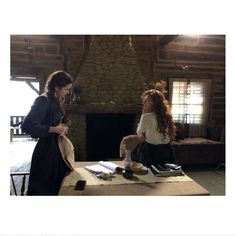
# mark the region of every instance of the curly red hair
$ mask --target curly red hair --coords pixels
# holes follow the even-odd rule
[[[142,94],[142,98],[146,97],[144,96],[148,96],[152,99],[153,105],[152,109],[153,111],[156,115],[158,126],[157,130],[164,135],[165,138],[168,133],[172,141],[175,137],[176,133],[176,128],[173,119],[168,102],[165,98],[164,94],[156,89],[151,89],[144,91],[144,93]]]

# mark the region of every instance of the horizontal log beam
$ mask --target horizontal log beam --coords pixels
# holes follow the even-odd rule
[[[224,70],[220,68],[216,69],[217,68],[199,68],[193,67],[186,69],[184,69],[180,66],[174,66],[174,65],[171,67],[156,67],[156,72],[159,73],[168,73],[166,74],[173,73],[180,73],[189,74],[193,73],[202,74],[222,75],[222,77],[225,73],[225,70]]]
[[[29,76],[14,76],[9,79],[12,81],[18,81],[31,82],[29,83],[34,82],[39,82],[39,79],[35,77],[36,78],[32,78]],[[30,78],[27,78],[28,77]]]
[[[159,59],[157,65],[168,64],[172,65],[171,64],[175,65],[178,64],[190,66],[193,65],[205,66],[212,67],[216,66],[225,67],[225,61],[200,61],[184,60],[175,60],[171,59],[173,60],[165,59]]]
[[[19,43],[28,44],[29,40],[31,45],[40,44],[56,44],[58,40],[56,35],[11,35],[11,44]]]
[[[159,42],[159,46],[162,47],[164,47],[176,39],[179,35],[162,35],[164,36],[160,36]]]
[[[160,50],[159,53],[159,58],[162,59],[170,59],[181,60],[185,60],[204,61],[224,61],[225,59],[225,54],[223,53],[218,53],[204,52],[202,51],[201,53],[192,51],[183,52],[181,49],[181,51],[171,50]]]
[[[225,46],[223,45],[198,45],[188,44],[180,43],[176,43],[174,44],[169,44],[167,48],[166,46],[166,50],[171,50],[179,52],[197,52],[202,53],[200,52],[218,53],[225,53]]]
[[[189,70],[193,69],[204,70],[220,70],[224,71],[225,70],[225,66],[223,65],[217,65],[209,64],[211,65],[204,64],[198,65],[200,64],[186,63],[181,63],[178,62],[174,63],[160,63],[156,64],[157,71],[159,69],[166,69],[179,68],[183,70]]]
[[[11,55],[11,66],[20,66],[33,67],[48,68],[54,66],[63,66],[63,56],[59,55],[47,55],[43,54],[37,55],[33,55],[25,53],[15,53]]]

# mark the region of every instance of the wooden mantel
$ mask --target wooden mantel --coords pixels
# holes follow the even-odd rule
[[[77,114],[96,113],[134,113],[136,114],[141,113],[142,109],[142,105],[137,104],[126,104],[122,105],[105,103],[92,103],[90,104],[70,104],[64,105],[65,109],[66,112],[70,114]]]

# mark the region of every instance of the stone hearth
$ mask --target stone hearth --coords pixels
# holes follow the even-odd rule
[[[71,125],[69,133],[69,136],[73,144],[74,144],[75,150],[76,161],[83,161],[87,160],[87,151],[88,145],[87,125],[86,120],[87,122],[87,116],[91,114],[129,114],[135,115],[135,118],[133,124],[131,124],[130,134],[134,134],[136,129],[137,124],[141,113],[142,106],[140,105],[110,105],[111,104],[104,105],[100,105],[90,104],[84,105],[75,104],[73,105],[66,105],[65,108],[68,114],[71,121]],[[117,119],[117,129],[123,128]],[[110,130],[110,134],[112,135],[116,133],[116,129],[114,130]],[[106,142],[103,143],[106,145]]]
[[[77,99],[73,100],[73,104],[66,105],[66,110],[72,122],[69,135],[74,145],[76,153],[76,160],[81,161],[87,160],[87,149],[91,147],[88,146],[87,133],[87,125],[86,123],[87,115],[95,113],[99,114],[111,114],[115,113],[126,114],[135,114],[135,120],[132,125],[131,132],[134,133],[136,128],[137,122],[141,114],[141,95],[145,81],[145,79],[137,62],[135,52],[132,46],[131,37],[127,35],[94,35],[91,39],[89,50],[86,58],[74,83],[74,87],[77,92]],[[111,129],[111,133],[116,132]],[[117,127],[119,128],[119,123],[117,123]]]

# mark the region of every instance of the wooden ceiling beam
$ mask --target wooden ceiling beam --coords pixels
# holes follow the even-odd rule
[[[12,81],[18,81],[31,82],[29,83],[34,82],[39,82],[39,79],[35,77],[31,76],[33,77],[29,76],[13,76],[9,79]]]
[[[27,81],[25,81],[28,86],[39,95],[40,92],[33,86],[31,82]]]
[[[159,44],[160,47],[164,47],[176,39],[179,35],[164,35],[160,37]]]

